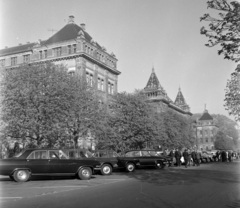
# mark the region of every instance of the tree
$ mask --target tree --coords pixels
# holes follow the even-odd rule
[[[117,151],[124,151],[127,149],[141,149],[152,142],[157,134],[156,129],[156,124],[154,119],[152,119],[154,112],[150,105],[146,102],[146,98],[143,94],[138,92],[130,93],[123,92],[117,94],[113,96],[114,102],[111,106],[109,110],[110,111],[107,119],[107,123],[106,130],[107,130],[100,141],[99,145],[104,145],[109,148],[114,149]]]
[[[67,69],[63,66],[57,66],[53,64],[48,63],[39,65],[24,65],[15,69],[3,69],[1,86],[2,106],[2,120],[4,124],[3,132],[4,138],[12,138],[16,140],[23,140],[28,143],[29,147],[33,146],[44,147],[57,147],[64,146],[67,140],[71,140],[75,138],[76,143],[76,136],[81,134],[86,134],[87,129],[94,129],[93,126],[96,126],[95,118],[98,118],[99,112],[98,103],[94,95],[94,92],[80,76],[72,76],[67,73]]]
[[[165,112],[160,114],[161,117],[163,117],[164,128],[164,132],[166,136],[164,140],[163,146],[169,148],[181,148],[185,147],[189,148],[193,146],[194,144],[194,139],[191,124],[192,126],[191,120],[184,117],[175,113],[172,111],[167,111]]]
[[[232,138],[228,137],[223,131],[218,131],[218,132],[215,136],[215,140],[214,138],[215,142],[214,143],[215,149],[222,150],[232,150],[234,148],[234,144]]]
[[[201,34],[205,35],[209,40],[206,46],[211,47],[218,45],[220,45],[222,49],[218,50],[218,55],[223,54],[225,59],[229,59],[238,62],[240,59],[239,47],[240,45],[240,32],[239,34],[240,28],[240,3],[236,1],[233,1],[229,3],[225,0],[212,0],[207,2],[209,8],[216,10],[220,12],[218,18],[213,17],[208,14],[204,14],[200,19],[200,21],[210,21],[208,30],[203,27],[201,29]]]
[[[235,71],[231,75],[231,79],[227,81],[226,91],[225,96],[225,106],[229,113],[231,115],[235,116],[235,120],[238,121],[240,121],[240,66],[239,64]]]

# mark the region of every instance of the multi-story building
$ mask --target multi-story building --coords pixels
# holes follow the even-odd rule
[[[68,24],[61,29],[48,39],[43,41],[39,40],[33,43],[20,44],[16,46],[0,50],[0,66],[10,68],[18,67],[22,64],[27,63],[32,64],[43,63],[47,61],[50,61],[56,64],[63,64],[67,66],[69,73],[77,73],[85,76],[89,84],[98,90],[103,102],[107,102],[113,93],[117,93],[118,77],[120,73],[117,69],[117,60],[114,53],[108,53],[105,47],[97,43],[86,31],[86,25],[84,24],[78,25],[74,23],[74,16],[69,16]]]
[[[148,99],[149,102],[155,107],[157,112],[163,112],[167,110],[168,109],[170,109],[177,113],[181,115],[187,116],[187,117],[192,115],[191,111],[190,113],[190,108],[187,104],[183,95],[180,88],[174,103],[170,98],[169,98],[166,92],[162,86],[161,85],[156,75],[154,68],[153,68],[149,79],[146,86],[143,91],[147,95]]]
[[[215,121],[211,115],[210,115],[206,109],[205,109],[202,115],[199,119],[196,120],[195,128],[196,134],[196,145],[198,150],[213,150],[214,148],[214,137],[216,134],[219,128],[216,124],[216,119]]]
[[[68,23],[61,29],[49,38],[46,40],[39,40],[33,43],[20,44],[16,46],[0,50],[0,68],[3,67],[11,69],[12,68],[18,67],[23,64],[38,64],[48,62],[52,62],[55,64],[64,64],[68,69],[68,73],[75,73],[86,77],[88,83],[97,91],[100,96],[99,102],[108,103],[113,94],[117,93],[118,87],[118,76],[121,72],[117,70],[117,60],[114,53],[108,53],[105,47],[96,42],[87,32],[85,24],[77,25],[74,21],[74,16],[69,16]],[[89,141],[85,142],[87,147],[92,146],[92,138]]]

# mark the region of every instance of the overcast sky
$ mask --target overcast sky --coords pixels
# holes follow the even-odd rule
[[[212,10],[207,9],[207,0],[20,0],[0,0],[0,49],[17,45],[20,43],[34,42],[39,39],[46,40],[54,33],[50,30],[60,30],[67,23],[68,15],[74,15],[76,24],[85,23],[87,32],[101,45],[105,47],[109,53],[114,52],[118,60],[118,70],[122,72],[119,76],[118,89],[119,92],[125,91],[132,92],[136,89],[141,89],[145,87],[152,71],[152,67],[154,66],[158,79],[170,98],[174,101],[177,95],[180,86],[187,103],[190,107],[192,113],[203,113],[205,104],[210,114],[222,114],[228,116],[228,112],[224,108],[224,100],[226,83],[232,73],[236,67],[236,63],[223,59],[223,56],[216,55],[218,48],[209,48],[203,45],[207,43],[207,38],[200,34],[200,28],[207,23],[200,22],[200,17],[206,13],[212,13]]]

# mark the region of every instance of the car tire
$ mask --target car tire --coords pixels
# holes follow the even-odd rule
[[[91,168],[87,167],[85,167],[81,168],[78,172],[78,175],[81,180],[89,180],[90,179],[92,175],[92,171]]]
[[[158,161],[156,161],[155,164],[155,168],[158,169],[163,169],[164,167],[162,162]]]
[[[126,171],[129,172],[133,172],[135,170],[135,166],[134,163],[127,163],[126,166]]]
[[[104,175],[111,175],[112,173],[112,169],[111,165],[107,164],[103,164],[105,165],[102,165],[101,170],[101,174]]]
[[[12,176],[15,181],[18,182],[25,182],[29,180],[30,176],[30,172],[27,170],[23,170],[19,169],[21,170],[16,170],[13,175],[14,176]],[[11,176],[10,177],[11,179]]]

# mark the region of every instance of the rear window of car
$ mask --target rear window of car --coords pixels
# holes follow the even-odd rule
[[[47,159],[47,151],[41,151],[37,150],[39,151],[35,151],[30,154],[27,159]]]
[[[142,152],[142,156],[145,156],[150,157],[150,155],[148,151],[140,151]]]
[[[139,157],[140,155],[140,151],[130,151],[132,152],[128,152],[124,155],[127,157]]]

